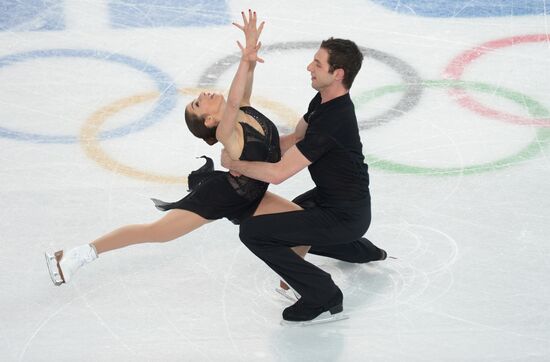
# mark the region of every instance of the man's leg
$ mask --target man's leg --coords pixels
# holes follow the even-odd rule
[[[334,215],[319,209],[311,209],[299,211],[278,213],[252,217],[244,221],[240,226],[240,238],[248,248],[286,281],[307,301],[322,303],[330,298],[338,289],[332,280],[329,274],[303,259],[289,248],[300,245],[324,246],[337,244],[354,239],[365,227],[359,223],[347,223],[340,220]]]
[[[367,263],[373,261],[384,260],[387,258],[387,254],[385,250],[379,248],[367,239],[363,237],[361,239],[345,244],[334,245],[312,246],[308,253],[332,258],[352,263]]]
[[[257,256],[292,286],[303,297],[310,300],[325,301],[337,288],[329,274],[308,262],[295,253],[291,248],[307,242],[302,240],[308,239],[306,224],[312,222],[304,220],[304,211],[289,212],[251,217],[240,224],[240,237],[243,243]],[[297,225],[303,220],[302,226]]]
[[[385,250],[379,248],[367,239],[363,237],[350,243],[333,245],[315,245],[310,248],[309,253],[332,258],[352,263],[365,263],[373,261],[382,260],[386,259],[387,255]],[[318,206],[315,199],[316,193],[316,189],[312,189],[296,197],[292,202],[305,209],[310,209]],[[364,216],[370,226],[371,216],[370,206]]]

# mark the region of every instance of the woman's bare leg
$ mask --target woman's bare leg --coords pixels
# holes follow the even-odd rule
[[[55,285],[59,285],[69,282],[77,271],[83,266],[97,259],[98,255],[108,251],[136,244],[150,242],[164,242],[169,241],[186,234],[205,224],[209,221],[194,213],[184,210],[175,209],[170,211],[160,219],[152,223],[132,225],[125,226],[115,230],[103,236],[89,244],[80,245],[65,252],[61,250],[52,255],[46,254],[46,259],[51,278]]]
[[[267,214],[272,214],[284,212],[304,210],[300,206],[294,203],[279,196],[268,191],[265,194],[261,202],[253,215],[256,216]],[[295,252],[303,258],[306,255],[310,248],[310,246],[298,246],[292,248]]]
[[[268,191],[267,191],[264,196],[262,200],[256,210],[253,216],[256,216],[268,214],[272,214],[284,212],[304,210],[300,206],[290,201]]]
[[[155,222],[144,224],[127,225],[113,231],[95,240],[91,244],[95,249],[98,255],[112,250],[122,248],[131,245],[150,242],[164,242],[172,240],[184,235],[196,229],[210,221],[192,212],[185,210],[175,209],[167,212],[167,214]]]

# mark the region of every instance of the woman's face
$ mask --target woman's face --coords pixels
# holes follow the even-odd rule
[[[211,116],[219,120],[223,111],[223,106],[226,102],[222,94],[202,92],[199,96],[187,105],[188,111],[195,114],[200,117],[205,116]]]

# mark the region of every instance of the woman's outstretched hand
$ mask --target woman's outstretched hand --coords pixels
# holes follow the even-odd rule
[[[261,42],[259,42],[259,38],[264,26],[265,22],[263,20],[259,26],[257,26],[257,16],[255,10],[254,12],[249,9],[248,12],[248,19],[244,12],[241,12],[244,26],[237,23],[232,23],[237,27],[242,30],[245,34],[245,46],[243,46],[238,40],[237,43],[242,53],[242,58],[248,61],[253,62],[259,62],[263,64],[264,60],[258,56],[258,52],[261,47]]]

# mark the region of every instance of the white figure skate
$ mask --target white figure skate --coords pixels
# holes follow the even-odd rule
[[[56,252],[52,255],[45,252],[46,261],[50,276],[54,285],[58,286],[65,283],[69,283],[76,271],[86,264],[91,262],[97,258],[97,254],[94,248],[88,244],[86,244],[72,249],[66,253],[62,250]]]
[[[59,263],[63,255],[63,251],[58,251],[52,255],[46,252],[45,254],[46,262],[49,272],[51,278],[54,285],[58,286],[65,283],[64,277],[61,269]]]
[[[300,294],[290,287],[287,283],[280,279],[280,283],[279,287],[275,288],[275,291],[285,298],[286,299],[294,303],[300,299]]]

